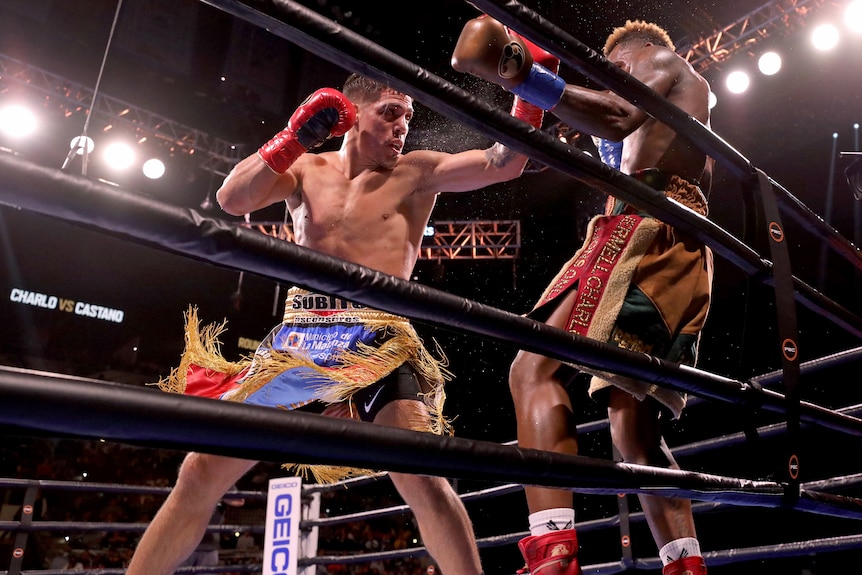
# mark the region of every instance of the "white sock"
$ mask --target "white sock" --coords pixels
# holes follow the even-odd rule
[[[686,537],[671,541],[658,552],[664,566],[674,561],[683,557],[696,556],[701,556],[701,552],[698,540],[696,538]]]
[[[550,532],[565,529],[573,529],[575,524],[575,512],[573,508],[554,508],[530,514],[528,518],[531,535],[536,536]]]

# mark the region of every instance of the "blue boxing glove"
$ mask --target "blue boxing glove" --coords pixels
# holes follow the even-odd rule
[[[558,58],[526,38],[507,28],[510,35],[513,39],[521,42],[529,53],[532,60],[529,73],[524,81],[511,89],[512,93],[542,109],[547,110],[554,108],[561,98],[566,88],[566,83],[557,73],[559,69],[560,62]]]

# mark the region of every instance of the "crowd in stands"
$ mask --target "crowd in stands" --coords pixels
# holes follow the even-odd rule
[[[145,525],[151,520],[164,498],[162,494],[61,489],[53,486],[39,491],[33,513],[33,521],[72,522],[80,526],[61,531],[34,531],[28,537],[23,569],[82,570],[125,567]],[[169,488],[184,454],[176,451],[144,448],[108,442],[71,439],[57,439],[4,434],[0,447],[0,478],[117,485],[127,485]],[[402,549],[423,545],[412,517],[409,513],[381,518],[321,527],[318,534],[318,556],[333,556]],[[263,535],[260,531],[265,515],[265,499],[246,500],[242,507],[228,507],[224,524],[258,526],[258,531],[221,533],[220,565],[261,563]],[[384,479],[368,487],[341,487],[321,493],[321,516],[334,516],[401,504],[390,483]],[[351,564],[335,563],[318,566],[317,572],[341,575],[422,575],[432,561],[426,556],[410,556],[405,558]],[[265,493],[269,479],[287,474],[276,464],[260,463],[236,485],[239,490]],[[9,487],[2,490],[2,521],[20,521],[25,487]],[[0,549],[9,558],[15,532],[0,532]],[[137,524],[134,529],[118,525]]]

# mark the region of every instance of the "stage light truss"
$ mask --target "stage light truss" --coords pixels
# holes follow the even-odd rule
[[[681,41],[677,52],[693,65],[697,71],[702,73],[712,66],[726,60],[741,49],[749,47],[779,31],[792,30],[814,11],[826,3],[826,0],[773,0],[740,18],[731,24],[689,45],[685,40]]]
[[[517,259],[520,249],[520,220],[478,220],[476,221],[435,221],[433,225],[435,231],[434,235],[425,237],[420,252],[420,259],[434,260],[475,259]]]
[[[481,259],[517,259],[521,247],[520,220],[479,220],[477,221],[437,221],[433,223],[434,235],[424,237],[418,259],[430,260]],[[263,221],[259,222],[242,222],[240,225],[283,240],[293,242],[294,235],[291,222],[280,222]]]
[[[92,115],[115,125],[123,125],[133,129],[137,136],[151,138],[173,147],[173,152],[194,155],[198,160],[198,166],[205,171],[224,177],[245,154],[239,145],[214,137],[207,133],[179,123],[163,116],[110,96],[99,93],[92,107]],[[59,104],[69,113],[89,109],[93,100],[94,90],[81,84],[0,53],[0,85],[12,84],[41,93]]]

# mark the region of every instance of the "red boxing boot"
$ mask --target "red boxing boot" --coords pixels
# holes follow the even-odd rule
[[[518,545],[526,562],[526,567],[531,575],[582,575],[577,559],[578,544],[575,529],[565,529],[536,536],[530,536],[519,541]]]
[[[662,575],[707,575],[707,570],[703,558],[699,556],[691,556],[678,559],[664,566],[662,571]]]

